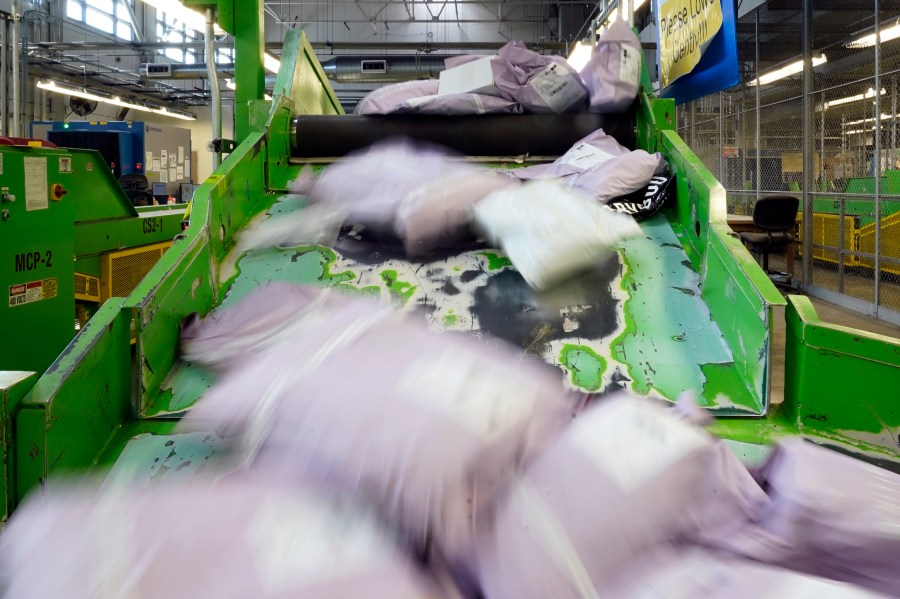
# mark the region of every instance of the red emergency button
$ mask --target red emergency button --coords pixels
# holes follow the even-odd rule
[[[51,199],[57,201],[61,200],[69,191],[65,190],[61,184],[53,184],[51,188]]]

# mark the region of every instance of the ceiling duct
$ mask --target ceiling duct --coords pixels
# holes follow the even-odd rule
[[[445,67],[444,62],[450,55],[386,56],[382,55],[362,56],[335,56],[323,61],[322,66],[328,78],[339,83],[363,82],[368,83],[386,83],[420,79],[436,78]]]
[[[195,64],[155,63],[142,63],[139,71],[141,78],[146,79],[184,80],[195,79],[204,79],[208,77],[207,64]],[[232,63],[228,64],[218,64],[216,65],[219,78],[234,78],[235,65]]]

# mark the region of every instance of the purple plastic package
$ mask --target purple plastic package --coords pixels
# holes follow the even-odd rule
[[[303,171],[295,183],[295,191],[306,195],[312,204],[302,211],[265,220],[243,231],[239,239],[239,251],[278,245],[292,246],[334,242],[341,224],[363,225],[366,230],[379,234],[396,235],[403,239],[411,257],[421,256],[443,245],[455,243],[470,236],[471,206],[488,194],[512,184],[508,177],[496,176],[487,170],[461,161],[440,148],[401,140],[393,140],[377,144],[363,151],[350,155],[325,169],[317,178]]]
[[[715,544],[756,560],[777,564],[813,574],[853,583],[895,596],[900,596],[900,500],[900,475],[800,439],[788,439],[780,442],[768,463],[763,467],[758,476],[771,498],[771,507],[758,517],[748,520],[722,535]]]
[[[225,375],[190,412],[181,426],[212,426],[249,463],[282,471],[285,479],[300,481],[313,477],[336,489],[362,496],[421,546],[431,538],[451,562],[467,559],[476,531],[489,526],[494,493],[570,421],[578,404],[564,388],[559,371],[498,341],[480,341],[470,336],[432,333],[424,322],[392,319],[375,308],[370,310],[337,311],[293,340],[261,353],[241,368]],[[257,313],[253,295],[231,309]]]
[[[466,93],[438,96],[438,79],[403,82],[382,87],[367,94],[355,109],[355,114],[372,115],[405,114],[442,115],[507,114],[518,114],[523,112],[522,106],[514,101],[499,97],[482,94]]]
[[[618,596],[595,592],[596,585],[617,575],[637,556],[662,544],[703,538],[736,519],[760,513],[767,506],[767,496],[728,448],[703,430],[684,421],[668,407],[657,402],[621,394],[588,407],[553,446],[543,452],[510,487],[499,504],[494,528],[481,536],[478,554],[479,575],[486,596],[520,598]]]
[[[355,114],[388,114],[402,111],[402,107],[407,100],[424,96],[429,96],[437,94],[438,88],[438,79],[433,79],[407,81],[384,86],[370,92],[359,102],[354,110]]]
[[[615,19],[607,31],[602,34],[593,51],[590,60],[580,73],[583,81],[590,93],[590,108],[591,112],[610,113],[618,113],[627,111],[637,97],[640,81],[642,58],[643,53],[640,41],[624,19]]]
[[[561,113],[577,111],[584,108],[588,95],[579,75],[564,58],[557,56],[545,56],[529,50],[522,41],[511,41],[498,50],[498,58],[493,61],[494,83],[503,97],[514,100],[522,105],[527,113]]]
[[[567,185],[589,195],[602,203],[646,188],[654,174],[660,171],[665,162],[659,153],[650,154],[643,150],[630,151],[600,129],[583,138],[562,156],[549,165],[536,165],[511,171],[515,176],[524,180],[556,177],[565,179]]]
[[[375,516],[344,499],[338,500],[319,492],[255,479],[247,481],[231,478],[215,483],[196,480],[189,484],[171,484],[152,489],[107,487],[99,491],[82,487],[55,488],[52,483],[46,497],[35,494],[17,510],[0,540],[0,568],[4,596],[27,599],[109,597],[163,597],[171,599],[218,598],[317,598],[376,597],[382,599],[432,599],[439,595],[435,585],[402,552],[396,539],[380,524]]]
[[[821,578],[695,546],[668,543],[639,554],[611,579],[604,579],[597,584],[595,597],[613,597],[617,599],[755,599],[763,597],[767,599],[828,598],[855,599],[877,599],[886,597],[861,588]]]

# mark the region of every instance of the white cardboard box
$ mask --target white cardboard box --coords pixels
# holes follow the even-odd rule
[[[483,58],[441,71],[439,77],[439,88],[438,95],[444,95],[458,93],[477,93],[491,95],[499,95],[499,91],[494,84],[491,62],[497,56],[487,56]]]

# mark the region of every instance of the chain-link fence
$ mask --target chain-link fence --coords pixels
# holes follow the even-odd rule
[[[678,131],[728,190],[728,213],[751,216],[756,199],[777,193],[793,194],[802,200],[798,225],[799,241],[794,247],[793,278],[802,289],[891,320],[900,319],[900,113],[900,11],[896,5],[883,0],[876,14],[876,2],[861,0],[811,0],[811,10],[805,15],[800,1],[773,0],[738,19],[738,45],[742,76],[741,85],[679,107]],[[773,256],[769,269],[786,270],[785,259]],[[808,82],[803,77],[804,56],[812,66]],[[804,49],[804,19],[810,30],[809,47]],[[809,134],[804,136],[804,116],[808,116]]]

